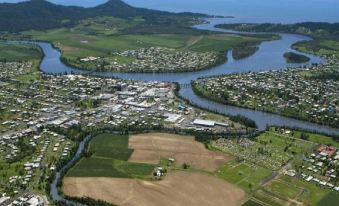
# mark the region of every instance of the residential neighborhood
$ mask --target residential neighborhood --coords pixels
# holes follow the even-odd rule
[[[110,71],[129,72],[181,72],[196,71],[208,68],[216,64],[221,61],[217,52],[199,52],[171,49],[173,48],[159,47],[152,47],[148,48],[143,48],[136,50],[129,50],[121,52],[114,52],[108,57],[88,57],[75,61],[77,62],[70,61],[71,65],[74,63],[82,68],[86,68],[90,70]]]
[[[9,204],[18,205],[28,200],[25,195],[24,190],[45,191],[51,176],[59,167],[61,162],[70,158],[73,153],[79,139],[78,133],[71,133],[79,129],[93,131],[104,128],[118,129],[122,131],[146,129],[159,129],[185,131],[195,131],[213,133],[237,133],[243,131],[247,131],[245,126],[231,121],[227,118],[194,108],[176,97],[173,84],[161,82],[142,82],[128,81],[109,78],[90,77],[78,75],[48,75],[42,74],[34,80],[22,81],[26,75],[30,75],[28,71],[32,64],[28,62],[15,62],[11,63],[1,63],[0,106],[0,168],[2,201]],[[37,193],[41,195],[44,197],[44,193]],[[21,197],[26,199],[18,201]]]
[[[300,119],[336,127],[339,127],[339,83],[334,78],[339,64],[336,60],[328,59],[327,63],[323,65],[315,65],[309,68],[300,68],[276,71],[256,72],[251,72],[244,74],[235,74],[218,77],[200,79],[192,83],[196,92],[204,97],[223,103],[233,105],[264,111],[266,111]],[[317,73],[327,74],[328,78],[323,78],[321,75],[317,77]]]

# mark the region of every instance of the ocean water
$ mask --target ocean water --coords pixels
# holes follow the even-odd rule
[[[339,22],[339,0],[125,0],[132,5],[140,7],[144,7],[177,12],[185,11],[198,12],[210,14],[229,16],[235,16],[234,22],[257,22],[261,23],[265,22],[284,23],[289,23],[309,21]]]
[[[190,11],[217,15],[232,16],[236,17],[232,22],[257,22],[261,23],[265,22],[284,23],[289,23],[310,21],[323,22],[339,22],[339,0],[126,0],[124,1],[134,6],[148,8],[170,11],[177,12]],[[106,0],[49,0],[52,2],[67,5],[75,5],[89,7],[97,5],[106,2]],[[17,2],[21,0],[0,0],[0,2]]]

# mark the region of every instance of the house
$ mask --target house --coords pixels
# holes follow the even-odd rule
[[[329,157],[333,156],[336,152],[336,148],[332,146],[322,145],[321,144],[319,148],[318,149],[318,153],[319,151],[320,155],[325,156],[329,156]]]

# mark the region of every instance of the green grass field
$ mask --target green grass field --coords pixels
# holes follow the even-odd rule
[[[285,150],[286,147],[288,147],[287,152],[291,154],[301,154],[308,151],[312,148],[313,145],[311,143],[287,138],[285,138],[277,133],[276,132],[272,133],[271,132],[269,133],[267,132],[260,135],[260,136],[256,138],[257,142],[261,142],[261,144],[265,144],[270,145],[275,148],[281,151]]]
[[[262,181],[272,173],[271,171],[262,167],[254,165],[244,162],[238,163],[235,161],[231,161],[231,162],[220,168],[216,173],[216,175],[222,179],[234,184],[235,184],[242,188],[247,192],[251,192],[259,188]]]
[[[338,59],[339,55],[339,45],[338,41],[330,40],[329,40],[325,38],[319,38],[319,39],[311,41],[301,42],[297,43],[292,47],[300,51],[302,51],[308,53],[313,53],[319,55],[335,55]]]
[[[42,55],[40,51],[36,48],[33,47],[29,45],[17,44],[8,44],[1,42],[0,43],[0,61],[4,61],[5,60],[9,62],[14,61],[24,61],[40,59]]]
[[[106,35],[95,35],[90,32],[85,31],[82,26],[80,26],[73,28],[63,28],[45,31],[34,31],[24,32],[25,35],[29,35],[34,39],[53,42],[58,48],[60,48],[65,58],[75,59],[79,57],[96,56],[107,57],[109,52],[123,51],[158,46],[179,49],[186,49],[201,52],[213,51],[224,52],[241,43],[248,42],[259,42],[272,39],[274,37],[260,37],[240,36],[227,34],[213,35],[205,35],[167,34],[128,35],[124,34]]]
[[[313,183],[307,182],[300,179],[294,178],[287,176],[281,176],[280,178],[274,181],[267,185],[266,184],[265,190],[267,190],[273,198],[275,197],[288,199],[293,200],[304,203],[305,205],[318,206],[329,206],[336,205],[339,201],[339,193],[335,192],[328,189],[322,188]]]
[[[334,140],[333,138],[325,135],[318,134],[306,133],[309,137],[308,140],[313,142],[321,144],[332,145],[336,147],[339,147],[339,142]],[[294,131],[294,137],[300,138],[302,132],[300,132],[296,131],[295,133]]]
[[[262,204],[260,204],[252,200],[250,200],[246,202],[241,206],[262,206]]]
[[[237,139],[223,139],[216,141],[212,141],[210,144],[211,148],[215,148],[216,149],[230,154],[258,166],[263,167],[270,170],[278,170],[285,164],[292,159],[299,156],[312,150],[314,144],[312,143],[297,139],[289,138],[281,134],[272,131],[268,131],[251,140],[247,140],[250,146],[245,147],[238,143]]]
[[[89,157],[85,157],[80,160],[67,174],[67,176],[78,177],[111,177],[134,178],[145,178],[150,177],[155,166],[153,165],[137,163],[129,163],[128,160],[133,151],[134,150],[128,149],[128,136],[115,135],[109,134],[102,134],[93,138],[89,145],[88,152],[93,154]]]

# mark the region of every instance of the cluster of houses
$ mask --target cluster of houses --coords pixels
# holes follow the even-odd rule
[[[337,148],[333,146],[320,145],[316,151],[303,159],[302,173],[301,176],[305,181],[309,182],[313,182],[321,186],[330,188],[339,192],[338,178],[338,174],[339,158],[339,153]]]
[[[302,167],[301,165],[301,170],[298,171],[294,169],[289,169],[283,172],[284,174],[292,177],[298,177],[303,179],[304,181],[313,183],[324,188],[327,188],[339,192],[338,177],[339,155],[338,149],[336,147],[332,146],[323,145],[319,145],[317,150],[312,153],[308,156],[303,158]]]
[[[0,192],[0,205],[15,206],[43,206],[48,205],[44,198],[38,195],[29,193],[25,193],[17,197],[13,198],[10,197],[5,194],[2,194],[2,196]]]
[[[34,153],[28,154],[20,159],[15,161],[22,163],[19,168],[21,172],[17,175],[9,177],[8,182],[13,188],[15,187],[23,189],[28,188],[33,181],[33,184],[42,182],[44,177],[43,178],[41,171],[46,169],[47,170],[51,167],[50,171],[54,171],[54,165],[56,160],[69,156],[69,149],[75,145],[70,142],[65,142],[65,137],[54,132],[45,129],[41,132],[30,130],[30,132],[25,131],[3,135],[1,140],[2,142],[1,149],[4,151],[11,151],[11,145],[16,145],[20,139],[24,141],[33,148]],[[17,156],[10,156],[13,154],[9,154],[5,156],[7,161],[13,160]],[[16,154],[22,152],[19,144],[16,148],[17,152]],[[62,150],[61,148],[65,148]]]
[[[339,82],[331,78],[323,78],[311,77],[311,74],[334,70],[339,67],[339,62],[329,60],[326,64],[304,68],[285,70],[261,72],[257,73],[236,74],[218,77],[202,79],[195,82],[203,92],[210,95],[224,103],[234,105],[246,107],[286,115],[336,127],[339,125]]]
[[[28,73],[30,72],[33,65],[33,63],[29,61],[27,62],[2,62],[0,61],[0,82],[1,84],[1,80],[8,79],[19,75],[23,75]]]
[[[171,72],[194,71],[205,69],[215,64],[220,60],[216,52],[197,52],[185,50],[180,50],[162,47],[151,47],[149,48],[143,48],[136,50],[129,50],[121,52],[116,52],[111,55],[113,56],[101,58],[97,57],[87,57],[80,60],[82,62],[93,62],[95,66],[105,70],[113,71],[136,72]],[[119,61],[120,57],[127,58],[131,61]]]

